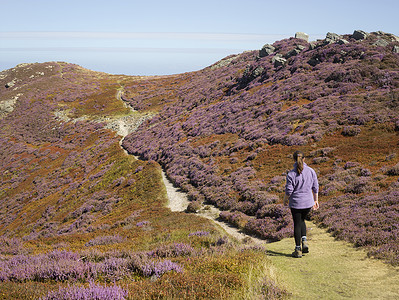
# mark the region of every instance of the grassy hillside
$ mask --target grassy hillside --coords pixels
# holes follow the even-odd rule
[[[222,230],[210,221],[191,214],[172,212],[166,207],[167,199],[161,176],[161,166],[175,185],[188,193],[192,210],[209,203],[223,209],[220,218],[247,232],[273,242],[292,235],[291,213],[281,204],[286,171],[292,168],[291,153],[298,149],[307,153],[307,162],[319,173],[321,209],[311,217],[339,238],[365,248],[369,255],[395,265],[398,261],[399,169],[398,143],[399,117],[399,43],[397,37],[378,32],[361,39],[351,35],[336,37],[328,34],[325,40],[310,43],[293,38],[275,42],[270,55],[258,50],[228,57],[201,71],[170,76],[148,77],[118,76],[86,70],[78,66],[60,62],[21,65],[0,74],[0,299],[27,299],[45,297],[49,291],[64,295],[97,293],[118,299],[126,297],[133,299],[174,298],[198,299],[215,298],[227,299],[280,298],[288,294],[270,270],[270,262],[263,248],[241,245],[226,237]],[[137,118],[139,127],[123,140],[123,147],[143,160],[125,154],[119,144],[120,138],[112,124],[122,118]],[[134,113],[118,99],[118,94],[135,109]]]
[[[292,235],[290,213],[281,204],[286,171],[292,168],[291,154],[296,150],[303,150],[308,156],[306,161],[320,176],[322,209],[312,217],[340,238],[353,242],[358,246],[370,247],[370,255],[384,258],[394,263],[398,261],[398,188],[399,70],[398,37],[380,32],[362,36],[327,34],[326,39],[311,43],[293,38],[275,42],[267,55],[259,51],[251,51],[229,57],[201,71],[165,81],[166,86],[174,86],[173,92],[160,88],[143,89],[140,85],[126,85],[126,98],[133,106],[142,111],[157,109],[159,113],[124,140],[123,146],[129,151],[162,164],[173,181],[190,195],[194,206],[211,203],[224,210],[220,217],[248,232],[270,240],[276,240]],[[165,103],[160,109],[159,102]]]
[[[97,295],[105,299],[123,299],[128,292],[128,299],[149,299],[160,296],[192,299],[217,297],[224,298],[274,294],[278,297],[285,294],[268,275],[268,261],[264,249],[243,247],[228,239],[222,231],[208,220],[182,213],[175,213],[166,208],[167,198],[161,175],[161,166],[154,161],[140,161],[126,154],[119,144],[120,136],[108,128],[111,121],[133,115],[117,96],[117,92],[126,84],[140,84],[152,81],[157,84],[158,78],[125,77],[93,72],[67,63],[24,64],[0,73],[0,94],[2,114],[0,122],[0,299],[38,299],[53,291],[46,299],[72,298],[77,295]]]

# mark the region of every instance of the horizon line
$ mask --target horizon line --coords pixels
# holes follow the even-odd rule
[[[246,33],[218,33],[196,32],[106,32],[84,31],[5,31],[0,33],[0,38],[10,39],[49,38],[62,38],[85,39],[183,39],[192,40],[190,39],[201,40],[255,40],[264,39],[268,40],[273,39],[277,40],[285,38],[293,37],[296,33],[290,34],[286,33],[272,34]],[[314,33],[312,34],[307,34],[311,37],[316,36],[318,37],[325,36],[325,34]]]

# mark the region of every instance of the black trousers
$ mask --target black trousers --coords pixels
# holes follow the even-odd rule
[[[291,208],[292,218],[293,216],[294,228],[294,234],[295,242],[296,246],[301,246],[301,238],[302,236],[306,236],[306,228],[305,219],[310,211],[311,209],[312,208],[303,209],[299,209]]]

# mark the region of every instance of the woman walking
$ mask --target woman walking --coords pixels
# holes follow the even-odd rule
[[[293,155],[294,161],[295,161],[294,168],[287,173],[284,200],[284,205],[289,204],[293,218],[294,226],[295,250],[292,254],[292,256],[298,258],[302,257],[302,253],[308,253],[309,249],[306,236],[306,228],[305,219],[312,207],[316,210],[319,208],[318,197],[318,192],[319,188],[317,176],[314,170],[306,165],[305,160],[304,153],[300,151],[296,151]],[[302,249],[301,246],[301,241],[302,243]]]

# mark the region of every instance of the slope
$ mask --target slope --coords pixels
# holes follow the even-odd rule
[[[325,39],[310,43],[300,39],[291,38],[267,45],[260,51],[250,51],[229,57],[201,71],[139,85],[126,85],[124,99],[139,111],[159,111],[155,117],[141,125],[136,131],[125,138],[123,146],[131,153],[160,163],[173,183],[187,193],[194,209],[202,205],[213,204],[223,211],[222,218],[245,231],[269,240],[277,240],[292,235],[290,212],[280,204],[287,170],[292,168],[291,154],[296,150],[301,150],[308,154],[307,161],[317,172],[320,180],[322,209],[315,217],[317,221],[329,227],[338,237],[368,248],[370,254],[393,263],[398,261],[399,249],[397,245],[399,206],[397,194],[398,185],[399,71],[398,37],[381,32],[368,33],[356,31],[352,34],[340,36],[329,32]]]
[[[268,260],[263,249],[240,246],[209,220],[182,213],[172,212],[166,207],[167,199],[159,165],[153,161],[140,161],[124,153],[119,144],[121,137],[116,132],[124,134],[152,114],[132,112],[119,100],[124,84],[152,82],[156,85],[159,80],[172,80],[176,77],[150,78],[117,76],[89,71],[75,65],[61,62],[39,64],[24,64],[0,73],[0,100],[2,112],[0,126],[0,298],[8,299],[59,298],[72,293],[91,294],[100,292],[111,297],[128,294],[130,299],[151,299],[162,295],[167,298],[229,298],[247,295],[266,296],[271,285],[277,298],[284,294],[268,276]],[[123,122],[127,122],[128,128],[119,128]],[[260,261],[265,264],[256,265]]]

